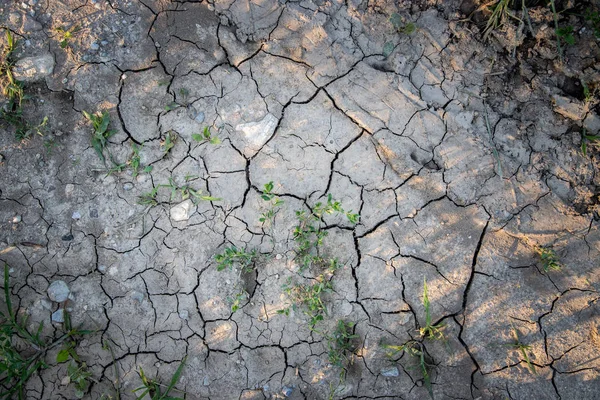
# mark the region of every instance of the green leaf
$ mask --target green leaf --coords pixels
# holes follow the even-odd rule
[[[394,13],[390,16],[389,20],[396,30],[397,29],[401,29],[403,26],[402,18],[398,13]]]
[[[221,140],[217,137],[216,136],[210,139],[210,144],[215,145],[217,145],[221,143]]]
[[[186,355],[182,360],[180,364],[172,378],[170,383],[166,390],[165,395],[167,395],[177,383],[179,379],[186,361],[187,357]]]
[[[393,51],[395,47],[395,44],[392,42],[387,42],[386,44],[385,42],[383,49],[383,53],[384,57],[388,57]]]
[[[202,135],[197,133],[196,134],[192,134],[192,139],[198,142],[202,142],[204,139]]]
[[[69,358],[70,353],[68,348],[58,351],[60,352],[57,354],[56,361],[58,363],[62,363],[66,362]]]
[[[203,134],[205,139],[210,139],[211,135],[210,130],[208,126],[206,126],[203,130]]]
[[[149,165],[145,167],[143,171],[147,173],[151,172],[153,170],[153,166],[151,165]]]
[[[219,198],[210,196],[201,196],[200,198],[205,201],[221,201],[222,199],[223,198]]]

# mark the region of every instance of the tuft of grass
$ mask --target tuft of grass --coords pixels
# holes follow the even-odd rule
[[[74,35],[75,34],[82,30],[79,25],[75,25],[68,29],[64,26],[56,28],[56,31],[59,35],[59,40],[60,38],[59,44],[62,49],[66,49],[69,45],[70,42]]]
[[[138,197],[138,204],[145,205],[155,206],[159,204],[157,197],[160,190],[164,188],[170,189],[171,194],[169,200],[172,201],[179,195],[181,201],[191,199],[194,204],[196,204],[200,201],[220,201],[221,199],[213,196],[203,195],[201,190],[192,188],[188,183],[192,177],[186,177],[186,184],[182,186],[177,185],[171,177],[168,182],[169,183],[156,185],[150,192],[144,193]],[[148,172],[152,170],[151,166],[147,166],[143,171]]]
[[[542,266],[545,272],[549,272],[551,270],[560,270],[562,266],[556,253],[551,247],[540,247],[536,249],[539,256]]]
[[[588,146],[593,145],[591,146],[596,146],[600,144],[600,135],[589,134],[585,128],[583,128],[581,134],[581,150],[583,155],[587,157],[587,152]]]
[[[248,300],[249,299],[249,295],[248,294],[244,289],[240,289],[232,298],[228,298],[228,299],[231,304],[231,312],[234,313],[239,309],[242,303],[243,302]]]
[[[284,287],[284,291],[292,301],[292,308],[302,307],[304,313],[309,319],[308,325],[313,332],[317,323],[323,320],[327,313],[323,298],[324,294],[333,290],[333,286],[330,280],[323,275],[321,275],[315,279],[316,282],[312,284],[301,284],[291,285],[291,277]],[[289,315],[290,311],[290,307],[276,311],[280,314]]]
[[[174,131],[170,130],[165,135],[164,139],[161,140],[160,145],[162,148],[163,146],[163,152],[165,156],[169,153],[174,146],[176,141],[178,137],[176,133]]]
[[[434,399],[433,390],[431,382],[431,374],[434,367],[432,360],[428,355],[423,344],[415,340],[411,340],[401,346],[381,344],[382,347],[387,350],[387,354],[389,358],[397,357],[399,353],[406,353],[417,361],[417,368],[420,372],[422,376],[424,386],[426,387],[431,398]]]
[[[148,378],[141,367],[138,373],[142,381],[142,386],[133,390],[133,391],[136,396],[136,400],[141,400],[146,398],[147,395],[150,400],[183,400],[183,398],[170,396],[170,392],[172,391],[179,380],[183,370],[187,357],[186,355],[183,359],[172,377],[168,385],[164,385],[155,379]],[[162,391],[164,386],[165,388],[163,393]],[[141,394],[137,393],[141,392]]]
[[[433,326],[430,309],[430,303],[428,295],[428,290],[427,286],[426,279],[424,279],[423,292],[423,305],[425,310],[425,314],[426,318],[425,325],[418,330],[422,338],[427,339],[432,339],[436,340],[440,339],[444,339],[443,329],[445,328],[444,324],[442,323]]]
[[[500,0],[490,5],[492,11],[485,28],[483,32],[483,36],[484,40],[488,38],[492,31],[502,26],[506,20],[508,16],[515,18],[517,18],[510,13],[510,7],[511,0]]]
[[[531,350],[531,346],[523,343],[521,339],[519,331],[513,326],[512,331],[514,339],[514,342],[505,345],[506,346],[518,351],[522,356],[527,365],[529,370],[534,374],[537,375],[537,372],[534,365],[533,365],[529,356],[529,351]]]
[[[106,163],[104,152],[108,152],[107,146],[109,138],[116,133],[116,130],[108,129],[110,122],[110,117],[107,111],[91,114],[83,110],[82,113],[86,119],[92,123],[94,131],[92,137],[91,143],[97,154],[103,163]]]
[[[416,25],[411,22],[405,22],[404,18],[397,13],[393,13],[390,17],[389,20],[392,25],[398,33],[409,35],[416,31]]]

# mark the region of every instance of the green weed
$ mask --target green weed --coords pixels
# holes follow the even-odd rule
[[[356,351],[355,339],[359,338],[359,335],[355,334],[354,333],[355,322],[347,322],[339,319],[333,334],[327,336],[328,348],[328,354],[329,362],[333,365],[342,368],[349,364],[353,364],[353,358]]]
[[[163,147],[163,151],[164,155],[167,155],[171,150],[173,148],[178,137],[176,133],[173,131],[168,131],[165,135],[164,139],[160,141],[160,146]]]
[[[417,367],[423,378],[423,383],[432,399],[434,398],[432,385],[431,382],[431,374],[434,366],[433,362],[426,352],[423,343],[412,340],[400,346],[394,345],[387,345],[383,344],[382,347],[386,349],[389,357],[396,357],[400,353],[405,353],[417,360]]]
[[[222,199],[210,196],[203,195],[201,190],[193,189],[187,182],[190,177],[186,177],[186,184],[180,186],[176,184],[172,178],[169,178],[169,182],[166,184],[158,184],[149,192],[143,194],[138,197],[138,204],[154,206],[158,205],[159,203],[157,198],[160,190],[164,188],[170,189],[170,196],[169,200],[172,201],[176,198],[179,193],[180,200],[182,201],[190,199],[196,204],[200,201],[219,201]],[[146,167],[145,171],[148,172],[152,170]]]
[[[74,34],[78,33],[81,29],[79,25],[76,25],[68,29],[65,27],[60,27],[56,28],[56,30],[60,37],[60,41],[59,44],[62,49],[66,49],[69,45],[69,43],[73,37]]]
[[[142,381],[142,386],[133,390],[133,391],[136,396],[136,400],[142,400],[147,396],[152,400],[175,400],[179,399],[183,400],[182,398],[169,396],[169,393],[172,391],[179,380],[187,358],[187,356],[183,358],[183,359],[172,377],[168,385],[162,385],[155,379],[151,379],[146,376],[142,368],[141,367],[138,373]],[[166,387],[166,388],[163,394],[162,387]],[[141,394],[137,393],[141,392]]]
[[[531,345],[525,345],[521,340],[519,331],[513,326],[512,331],[514,339],[514,342],[505,345],[517,351],[522,355],[524,360],[527,364],[528,368],[533,374],[537,374],[535,367],[532,363],[529,356],[529,352],[531,349]]]
[[[272,181],[271,181],[264,185],[263,189],[263,193],[261,197],[264,201],[269,202],[269,206],[268,210],[261,214],[259,221],[264,224],[268,224],[272,225],[274,221],[275,215],[277,214],[278,210],[285,202],[271,192],[273,191],[274,185]]]
[[[315,204],[311,212],[303,210],[296,211],[296,217],[299,223],[294,227],[293,236],[298,246],[296,253],[296,259],[300,261],[300,272],[314,264],[320,264],[325,260],[318,255],[318,249],[322,244],[324,239],[327,235],[327,231],[322,230],[322,219],[325,214],[345,214],[349,222],[356,224],[360,216],[350,211],[345,212],[339,201],[334,201],[331,194],[329,193],[326,204],[319,202]]]
[[[409,35],[416,31],[416,25],[411,22],[406,22],[398,13],[394,13],[390,16],[389,20],[392,25],[398,33]]]
[[[104,153],[106,149],[107,153],[108,151],[107,147],[109,138],[116,133],[116,130],[108,129],[110,122],[110,117],[107,111],[91,114],[83,110],[82,113],[86,119],[92,123],[94,130],[91,143],[97,154],[104,164],[106,160]]]
[[[210,131],[210,128],[207,126],[203,129],[202,134],[195,133],[197,134],[192,134],[192,139],[196,141],[197,142],[207,142],[211,144],[216,145],[221,143],[221,140],[215,135],[213,136]]]
[[[426,279],[424,279],[423,294],[423,305],[425,310],[425,314],[426,318],[425,325],[418,330],[422,338],[427,339],[444,339],[443,329],[445,328],[444,324],[442,323],[435,325],[432,324],[431,314],[430,309],[430,303],[428,295],[428,290],[427,286]]]
[[[93,333],[94,332],[71,327],[70,315],[64,310],[64,334],[48,342],[41,337],[43,323],[39,324],[37,330],[32,333],[26,327],[27,322],[26,318],[19,322],[13,309],[10,294],[9,269],[7,264],[4,264],[4,292],[7,314],[0,312],[0,362],[0,387],[9,388],[5,391],[0,391],[0,398],[9,399],[16,394],[19,399],[24,399],[23,387],[30,378],[37,370],[48,367],[44,359],[48,351],[63,344],[72,350],[67,350],[67,355],[74,353],[75,341],[76,336]],[[26,358],[18,349],[23,346],[17,346],[17,342],[28,347],[27,352],[32,354]],[[66,353],[62,352],[61,360]]]
[[[309,318],[309,325],[311,330],[314,330],[317,323],[323,320],[327,312],[322,296],[326,293],[333,291],[332,282],[323,275],[321,275],[315,279],[316,283],[309,285],[303,285],[301,284],[291,285],[291,277],[284,287],[284,291],[288,296],[292,303],[291,308],[295,309],[299,307],[303,309],[304,314]],[[289,315],[290,311],[290,307],[276,311],[280,314]]]
[[[600,144],[600,135],[597,135],[589,134],[585,128],[583,128],[581,134],[581,150],[584,156],[587,156],[587,150],[589,145],[596,146]]]
[[[587,9],[584,16],[585,20],[591,23],[593,31],[594,36],[599,39],[600,39],[600,15],[598,11],[591,9]]]
[[[544,271],[547,272],[551,270],[560,270],[562,266],[560,262],[558,257],[553,249],[549,247],[540,247],[536,249],[540,259]]]
[[[483,38],[487,39],[493,30],[497,29],[503,25],[508,16],[516,18],[510,11],[509,5],[510,7],[511,0],[500,0],[496,2],[489,5],[492,7],[492,11],[485,28],[483,32]]]
[[[243,302],[248,300],[249,299],[249,295],[248,294],[244,289],[240,289],[232,298],[228,298],[228,299],[231,304],[231,312],[234,313],[239,309],[242,303]]]
[[[215,255],[215,259],[217,263],[217,270],[221,271],[227,268],[231,269],[238,264],[243,272],[251,272],[254,268],[254,264],[258,255],[255,249],[250,252],[233,246],[227,248],[220,254]]]

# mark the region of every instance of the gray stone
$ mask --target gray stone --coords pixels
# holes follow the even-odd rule
[[[64,321],[64,311],[62,308],[52,313],[51,320],[52,318],[52,322],[59,323],[63,323]]]
[[[123,184],[123,189],[127,191],[132,190],[134,186],[133,183],[129,182],[127,182]]]
[[[142,293],[138,291],[133,291],[132,293],[131,291],[130,297],[131,299],[140,303],[143,301],[144,297],[143,293]]]
[[[91,209],[89,213],[90,218],[94,218],[94,219],[98,218],[99,214],[98,215],[98,210],[96,209]]]
[[[14,224],[20,223],[22,221],[22,217],[19,215],[15,215],[17,216],[13,217],[12,222]]]
[[[282,393],[285,397],[289,397],[291,396],[293,392],[293,388],[288,386],[283,386],[282,389]]]
[[[399,376],[399,372],[398,368],[394,366],[395,367],[386,368],[381,370],[381,375],[387,377],[397,377]]]
[[[235,129],[242,132],[249,143],[254,147],[258,148],[263,145],[274,132],[278,122],[277,118],[273,115],[269,113],[260,121],[241,124],[237,125]]]
[[[67,300],[70,293],[69,287],[63,280],[58,280],[51,283],[48,288],[47,291],[48,296],[52,301],[60,303]]]
[[[192,211],[193,205],[192,201],[188,199],[171,208],[170,212],[170,216],[172,220],[177,222],[186,221],[190,218]]]
[[[188,320],[189,316],[189,312],[186,310],[181,310],[179,313],[179,317],[184,320]]]
[[[33,57],[26,57],[16,62],[13,71],[14,77],[18,80],[25,82],[35,82],[43,79],[53,73],[55,62],[53,55],[50,53],[45,53],[41,55]]]
[[[26,15],[24,19],[23,24],[23,30],[26,32],[34,32],[42,30],[42,24],[37,21],[30,16]]]
[[[90,50],[95,51],[99,50],[100,46],[98,43],[94,42],[90,45]]]
[[[79,211],[74,211],[72,215],[72,219],[76,220],[81,219],[81,215]]]

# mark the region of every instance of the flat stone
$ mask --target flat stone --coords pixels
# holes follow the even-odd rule
[[[395,367],[392,367],[384,369],[381,370],[381,375],[387,377],[397,377],[399,376],[399,372],[398,368],[394,366]]]
[[[26,32],[34,32],[42,30],[42,26],[41,23],[40,23],[30,16],[26,15],[23,22],[23,30]]]
[[[171,208],[170,212],[170,216],[172,220],[177,222],[186,221],[190,218],[192,212],[193,205],[192,201],[188,199]]]
[[[48,288],[47,291],[48,296],[52,301],[60,303],[67,300],[70,293],[69,287],[63,280],[58,280],[51,283]]]
[[[59,323],[63,323],[64,321],[64,311],[62,308],[52,313],[52,317],[51,315],[52,322]]]
[[[562,96],[556,95],[553,98],[554,107],[554,111],[569,119],[573,120],[580,121],[584,118],[585,114],[585,108],[583,103],[579,101]]]
[[[55,63],[53,55],[50,53],[46,53],[41,55],[33,57],[26,57],[16,62],[13,71],[15,79],[26,82],[35,82],[43,79],[53,73]]]
[[[248,142],[254,146],[259,147],[263,145],[274,132],[278,122],[277,118],[269,112],[263,119],[259,121],[236,125],[236,130],[243,132]]]

